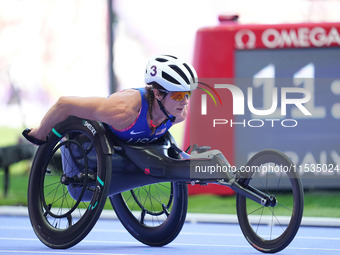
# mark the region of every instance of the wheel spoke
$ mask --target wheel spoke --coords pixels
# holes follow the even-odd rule
[[[144,186],[125,192],[122,196],[125,202],[131,212],[135,210],[141,211],[138,220],[141,224],[149,224],[153,227],[157,226],[163,223],[169,216],[171,212],[170,208],[172,204],[173,198],[173,192],[172,185],[174,184],[169,185],[169,183],[159,183],[155,184]],[[146,219],[150,219],[150,221],[146,223]],[[147,214],[151,217],[146,218]]]

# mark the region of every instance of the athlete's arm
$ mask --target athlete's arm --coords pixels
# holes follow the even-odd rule
[[[44,117],[39,127],[31,131],[29,134],[39,139],[45,139],[47,135],[56,124],[64,120],[71,115],[86,119],[97,120],[108,124],[119,130],[127,127],[134,122],[138,115],[141,104],[140,92],[136,90],[128,90],[112,94],[109,98],[93,97],[61,97],[49,110]]]

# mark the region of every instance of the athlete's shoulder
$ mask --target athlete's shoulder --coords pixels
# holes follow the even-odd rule
[[[141,95],[139,91],[134,89],[128,89],[118,92],[116,92],[109,97],[110,100],[122,105],[128,106],[128,108],[140,108],[141,102]]]
[[[120,130],[125,128],[135,121],[139,114],[140,109],[142,104],[141,99],[140,92],[132,89],[128,89],[123,91],[113,93],[101,106],[100,117],[102,121],[112,126],[116,129]]]
[[[128,96],[128,97],[140,95],[140,90],[138,89],[124,89],[124,90],[117,92],[113,93],[111,96],[111,97],[114,96],[118,96],[123,97]]]

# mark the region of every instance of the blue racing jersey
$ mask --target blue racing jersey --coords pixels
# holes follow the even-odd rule
[[[151,135],[151,129],[150,129],[147,121],[147,117],[149,105],[145,97],[146,92],[146,88],[139,88],[140,93],[142,102],[138,117],[136,118],[135,122],[130,125],[130,126],[123,130],[117,130],[110,126],[113,133],[120,139],[128,143],[150,143],[154,142],[159,138],[173,125],[169,118],[169,120],[156,128],[155,134]]]

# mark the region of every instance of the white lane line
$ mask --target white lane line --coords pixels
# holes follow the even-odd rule
[[[134,254],[128,253],[103,253],[83,252],[69,251],[71,250],[65,251],[33,251],[15,250],[0,250],[0,254],[9,253],[29,254],[65,254],[70,255],[68,254],[87,255],[94,255],[92,254],[101,255],[143,255],[143,253],[132,253]],[[147,253],[144,253],[144,255],[147,255]]]
[[[211,233],[203,232],[193,232],[184,231],[180,232],[180,235],[193,236],[210,236],[231,237],[244,237],[244,235],[240,233],[241,234],[223,233],[217,233],[209,232]],[[294,239],[311,240],[330,240],[339,241],[340,237],[333,237],[317,236],[301,236],[297,235]],[[124,229],[119,229],[121,230],[113,229],[107,229],[95,228],[91,230],[91,234],[92,232],[113,233],[119,233],[131,235]],[[28,230],[28,231],[32,230],[32,227],[11,226],[0,226],[0,230]],[[339,236],[340,236],[340,228],[339,230]]]
[[[234,248],[238,248],[255,249],[249,245],[243,245],[221,244],[213,244],[191,243],[182,243],[174,242],[168,245],[170,246],[187,247],[193,246],[191,247],[211,247]],[[128,245],[145,246],[138,241],[133,242],[127,241],[111,241],[89,240],[84,240],[80,243],[99,244],[123,244]],[[330,248],[308,247],[291,247],[289,246],[285,249],[290,250],[299,250],[322,251],[340,251],[340,248]],[[55,252],[54,253],[52,249],[46,252],[32,251],[26,251],[29,253],[55,254],[71,254],[69,253],[76,254],[94,254],[90,253],[82,252],[83,253],[75,252],[71,251],[73,250],[68,250],[68,253],[59,252]],[[0,240],[15,241],[39,241],[38,239],[30,238],[0,238]],[[104,254],[113,254],[117,255],[120,253],[101,253]],[[156,247],[154,249],[160,249],[162,248]],[[15,252],[17,251],[5,251],[7,252]],[[95,254],[101,254],[100,252]],[[19,251],[22,252],[27,252],[25,251]],[[2,252],[0,249],[0,253]],[[138,253],[140,255],[142,254]]]

